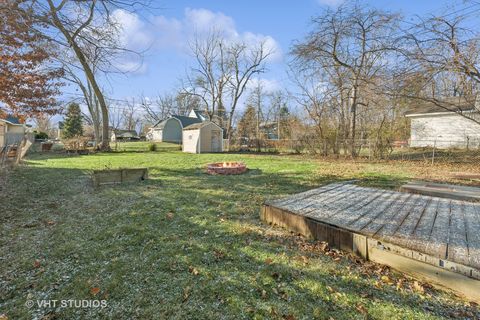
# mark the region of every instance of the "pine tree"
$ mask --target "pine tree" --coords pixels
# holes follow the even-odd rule
[[[257,134],[256,130],[257,120],[257,112],[253,106],[249,105],[246,109],[238,123],[238,136],[240,139],[253,140],[256,138]]]
[[[62,133],[63,138],[67,139],[83,135],[83,121],[81,113],[80,106],[75,103],[71,103],[68,107],[63,129],[63,135]]]

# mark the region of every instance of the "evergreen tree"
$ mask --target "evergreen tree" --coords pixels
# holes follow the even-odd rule
[[[257,112],[253,106],[248,105],[238,123],[238,136],[240,139],[253,140],[255,139],[257,134],[256,130],[257,124]]]
[[[63,129],[63,135],[62,133],[63,138],[67,139],[83,135],[83,121],[81,113],[80,106],[75,103],[71,103],[68,107]]]

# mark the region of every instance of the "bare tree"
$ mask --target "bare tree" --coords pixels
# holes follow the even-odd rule
[[[272,52],[268,50],[264,42],[251,46],[241,42],[228,43],[219,33],[212,32],[205,38],[196,37],[191,45],[191,49],[197,65],[192,69],[191,74],[187,76],[187,82],[183,85],[185,93],[198,97],[202,102],[210,119],[216,121],[222,126],[226,127],[227,137],[231,138],[233,130],[233,121],[237,107],[241,97],[245,92],[247,85],[254,75],[265,72],[265,62]]]
[[[100,149],[109,150],[109,116],[107,103],[98,80],[92,67],[89,54],[89,50],[101,48],[104,52],[108,51],[108,55],[103,55],[104,71],[112,66],[113,57],[124,49],[119,46],[116,37],[118,33],[118,25],[111,15],[111,10],[118,8],[128,9],[139,3],[138,1],[130,4],[120,0],[96,0],[86,1],[64,0],[60,1],[46,0],[46,1],[32,1],[32,11],[37,19],[46,27],[42,34],[63,47],[72,54],[90,86],[100,108],[102,121],[102,141]]]
[[[231,140],[232,132],[232,126],[235,112],[239,101],[252,77],[257,74],[265,72],[266,69],[265,64],[266,59],[273,53],[267,49],[264,41],[256,47],[250,48],[245,44],[241,43],[231,45],[227,50],[228,59],[227,62],[230,66],[232,75],[228,77],[228,87],[231,98],[229,114],[227,125],[227,138]]]
[[[189,46],[197,65],[191,69],[191,74],[187,75],[186,81],[183,85],[183,93],[195,96],[202,100],[205,106],[205,110],[210,120],[222,112],[223,106],[223,97],[230,75],[227,69],[227,65],[225,55],[225,43],[220,34],[212,31],[204,40],[197,35]]]
[[[352,4],[344,4],[335,9],[328,9],[313,20],[315,29],[304,41],[296,44],[292,50],[299,64],[319,70],[325,75],[327,82],[334,83],[337,77],[343,81],[337,93],[344,101],[348,101],[349,113],[349,126],[350,152],[352,156],[356,156],[355,145],[357,126],[357,115],[359,106],[367,106],[367,98],[362,93],[372,80],[388,69],[388,55],[395,50],[393,33],[396,29],[398,16],[374,9],[362,7],[358,3]]]
[[[121,111],[122,115],[122,125],[124,129],[129,130],[136,130],[137,126],[141,123],[141,119],[139,115],[139,106],[135,104],[135,100],[133,97],[131,101],[127,100],[126,104],[122,109]]]
[[[480,96],[480,33],[472,27],[479,20],[472,21],[472,13],[480,11],[480,2],[474,11],[466,14],[451,14],[443,16],[434,16],[421,19],[419,23],[407,33],[404,51],[406,58],[405,65],[397,77],[405,85],[401,95],[411,100],[429,104],[448,111],[455,112],[468,119],[480,124],[480,118],[475,110],[480,111],[478,100]],[[414,84],[414,89],[410,86]]]
[[[42,132],[46,133],[50,136],[52,136],[53,131],[52,118],[53,116],[46,113],[38,113],[33,117],[33,121],[36,129],[38,132]]]

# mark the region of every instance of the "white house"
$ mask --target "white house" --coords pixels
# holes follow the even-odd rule
[[[429,103],[416,107],[413,111],[407,112],[405,116],[411,120],[411,126],[410,147],[430,147],[435,146],[439,148],[457,148],[476,147],[480,146],[480,124],[467,118],[469,117],[480,121],[480,111],[472,106],[464,105],[457,105],[447,108],[450,110]]]
[[[204,121],[204,122],[193,124],[184,128],[183,131],[183,152],[194,153],[223,152],[223,129],[219,126],[213,122],[209,121]]]
[[[151,128],[150,129],[147,135],[147,139],[151,141],[165,142],[169,142],[181,144],[182,142],[182,129],[192,124],[199,123],[206,120],[206,119],[202,112],[196,110],[192,110],[189,114],[189,116],[172,115],[172,116],[164,120],[160,121]]]
[[[115,130],[111,130],[111,137],[110,137],[112,142],[120,141],[135,140],[139,140],[139,137],[136,131],[137,130],[129,130],[113,129]]]
[[[7,146],[5,145],[17,144],[21,142],[25,136],[26,127],[23,123],[22,125],[17,118],[10,116],[4,119],[0,119],[0,148]]]

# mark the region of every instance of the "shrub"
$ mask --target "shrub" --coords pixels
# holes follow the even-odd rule
[[[34,134],[35,132],[35,139],[41,140],[45,140],[49,138],[47,133],[43,132],[39,132],[35,131]]]
[[[157,145],[154,143],[150,143],[148,146],[148,151],[152,152],[157,151]]]

